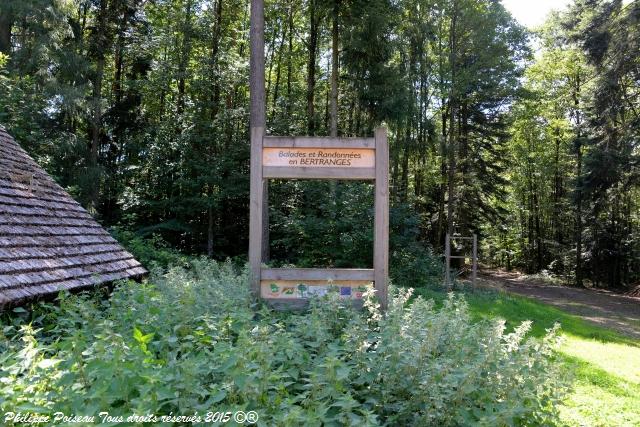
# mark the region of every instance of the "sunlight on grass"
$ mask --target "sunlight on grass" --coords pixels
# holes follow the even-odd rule
[[[557,321],[561,324],[565,341],[559,352],[565,367],[565,372],[571,378],[572,388],[560,409],[561,423],[568,426],[640,426],[640,342],[611,330],[591,324],[576,316],[564,312],[554,307],[540,303],[528,298],[500,292],[483,290],[469,290],[464,293],[475,319],[495,317],[506,319],[507,327],[511,328],[526,320],[533,320],[531,334],[540,337]],[[417,293],[438,303],[445,298],[445,293],[435,290],[419,289]]]
[[[574,387],[574,392],[569,395],[564,405],[560,407],[560,419],[565,425],[572,426],[640,426],[640,416],[638,412],[638,399],[630,396],[619,396],[604,390],[600,387],[579,383]]]
[[[636,348],[608,343],[586,342],[580,339],[569,338],[561,350],[568,371],[573,377],[573,388],[564,403],[559,409],[562,422],[567,425],[602,426],[640,426],[640,384],[623,378],[630,372],[637,371],[639,359],[629,360],[629,364],[617,365],[619,360],[625,360],[639,350]],[[576,351],[571,346],[577,344],[578,348],[587,349],[593,345],[594,352],[585,353],[578,357],[567,355]],[[605,359],[610,353],[612,357],[609,363]],[[615,370],[622,376],[610,373]],[[629,372],[624,372],[627,366]],[[605,369],[598,365],[603,365]]]
[[[593,340],[586,340],[572,336],[567,336],[567,340],[564,345],[562,351],[566,355],[587,361],[610,374],[615,375],[631,383],[640,385],[640,348],[618,343],[606,343]]]

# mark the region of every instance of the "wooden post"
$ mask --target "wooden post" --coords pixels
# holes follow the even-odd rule
[[[450,241],[450,237],[449,233],[446,233],[445,242],[445,284],[446,286],[450,286],[451,282],[450,277],[450,258],[451,254]]]
[[[262,163],[262,145],[264,132],[264,128],[260,127],[251,127],[251,166],[250,189],[250,220],[249,243],[249,254],[251,290],[255,298],[259,297],[260,288],[263,239],[263,211],[265,208],[263,204],[263,192],[264,188],[263,184]]]
[[[383,311],[387,309],[388,301],[387,289],[388,281],[388,259],[389,243],[388,239],[389,221],[389,205],[388,172],[389,154],[386,128],[380,127],[375,130],[375,143],[376,147],[375,154],[375,210],[374,233],[374,276],[375,288]]]
[[[262,259],[263,245],[269,243],[264,241],[264,198],[266,189],[262,174],[262,149],[266,122],[265,107],[264,22],[264,0],[251,0],[250,37],[251,52],[250,57],[250,130],[251,143],[250,190],[250,220],[249,253],[251,290],[255,298],[259,298],[260,288],[260,270]]]
[[[251,47],[250,60],[250,124],[251,128],[258,127],[264,128],[266,123],[265,102],[265,74],[264,39],[264,0],[251,0],[250,35],[250,43]]]
[[[478,261],[477,252],[477,236],[475,233],[473,236],[473,252],[472,257],[473,255],[472,262],[472,283],[474,287],[476,285],[477,273],[477,265]]]

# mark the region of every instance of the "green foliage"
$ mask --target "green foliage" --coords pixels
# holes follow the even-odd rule
[[[129,230],[115,227],[111,229],[111,234],[140,262],[148,269],[158,267],[165,269],[170,266],[179,266],[186,265],[188,258],[177,250],[169,246],[158,234],[154,234],[148,237],[143,237]]]
[[[390,276],[394,284],[398,286],[413,287],[431,286],[435,283],[440,283],[444,272],[442,258],[429,247],[420,241],[420,220],[412,211],[411,206],[404,204],[396,204],[390,211]]]
[[[558,408],[560,413],[560,425],[573,426],[577,425],[602,426],[637,425],[640,421],[640,370],[637,362],[640,358],[640,348],[637,340],[570,314],[563,310],[528,298],[509,293],[482,289],[470,289],[463,293],[473,320],[502,318],[506,321],[507,331],[512,331],[528,319],[533,321],[531,335],[542,338],[547,333],[546,329],[558,322],[562,325],[563,342],[558,352],[559,367],[571,380],[570,390]],[[438,307],[447,300],[447,293],[421,287],[416,293],[435,302]]]
[[[441,282],[444,272],[441,256],[437,254],[430,248],[415,242],[407,246],[400,246],[390,252],[390,277],[393,284],[400,286],[410,286],[419,287],[428,286],[433,287],[434,284]]]
[[[290,181],[270,186],[273,190],[270,194],[271,231],[270,238],[272,245],[272,260],[282,263],[291,263],[304,267],[320,267],[325,266],[370,268],[373,257],[373,185],[365,183]]]
[[[567,31],[567,38],[581,48],[588,62],[594,69],[586,104],[587,110],[584,169],[578,188],[589,202],[585,214],[585,238],[588,266],[594,283],[612,287],[633,286],[640,278],[639,260],[640,248],[640,219],[637,214],[640,210],[640,181],[638,141],[640,130],[638,74],[640,70],[640,41],[634,36],[640,29],[640,5],[637,1],[626,3],[618,1],[590,1],[577,0],[565,19],[564,25]]]
[[[545,269],[581,286],[583,278],[607,286],[627,286],[639,281],[639,254],[638,98],[638,2],[575,0],[570,13],[554,15],[539,34],[542,54],[532,62],[527,33],[497,0],[316,0],[299,2],[278,0],[265,2],[266,132],[273,135],[330,134],[331,81],[338,85],[338,135],[367,136],[383,122],[389,127],[390,202],[420,232],[405,234],[403,217],[392,223],[392,250],[406,271],[429,247],[442,248],[446,231],[479,235],[486,261],[535,272]],[[239,0],[105,1],[3,0],[0,5],[0,121],[38,162],[107,226],[121,224],[145,234],[158,234],[171,245],[189,254],[206,254],[219,260],[247,254],[249,179],[249,41],[247,1]],[[273,262],[304,265],[369,266],[371,258],[370,199],[363,186],[275,182],[270,185]],[[337,22],[338,75],[332,76],[333,22]]]
[[[638,40],[632,37],[638,27],[638,2],[623,3],[600,0],[575,0],[567,12],[552,14],[539,33],[542,49],[536,60],[528,68],[524,86],[528,95],[516,102],[511,110],[513,120],[508,150],[511,160],[507,176],[509,180],[507,197],[494,200],[494,204],[509,212],[502,224],[485,223],[485,246],[492,261],[503,266],[524,268],[528,273],[549,270],[567,283],[581,286],[589,282],[597,286],[614,287],[632,287],[640,277],[638,268],[639,190],[638,157],[637,142],[639,131],[637,72],[638,68]]]
[[[290,181],[271,186],[270,201],[270,219],[271,263],[275,265],[292,264],[303,267],[371,268],[373,257],[373,185],[364,183]],[[442,276],[442,263],[436,254],[420,239],[420,220],[409,205],[398,203],[390,209],[390,274],[395,285],[419,287],[432,283]],[[327,194],[332,195],[327,202]]]
[[[373,299],[367,299],[364,313],[342,305],[336,293],[314,302],[308,313],[273,312],[263,307],[257,314],[251,307],[246,274],[237,275],[231,265],[196,259],[187,270],[177,267],[162,275],[155,272],[149,284],[121,283],[107,301],[93,295],[61,296],[60,305],[40,304],[30,313],[20,309],[7,318],[1,334],[0,411],[89,414],[108,410],[112,415],[205,413],[213,408],[256,410],[263,425],[545,425],[554,421],[554,407],[561,391],[552,352],[557,340],[557,330],[552,330],[541,340],[525,338],[531,324],[526,322],[507,334],[503,323],[489,320],[473,324],[465,300],[450,294],[438,310],[432,301],[418,298],[409,304],[410,291],[397,291],[387,316],[381,316]]]

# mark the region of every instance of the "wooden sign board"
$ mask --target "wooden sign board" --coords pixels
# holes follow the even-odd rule
[[[263,127],[253,127],[251,131],[251,162],[250,241],[249,256],[251,271],[252,291],[256,297],[269,301],[279,302],[284,301],[303,302],[314,296],[322,295],[332,291],[338,292],[341,298],[357,301],[362,299],[362,294],[373,285],[383,309],[387,306],[389,203],[388,198],[388,149],[386,128],[377,129],[373,138],[265,137]],[[262,203],[265,179],[282,179],[324,179],[373,180],[375,184],[375,209],[373,269],[271,269],[262,267],[261,251],[263,242],[263,214],[267,207]]]
[[[373,283],[365,281],[342,281],[338,282],[316,281],[296,281],[292,280],[286,281],[269,281],[261,280],[261,297],[265,299],[306,299],[315,296],[323,296],[330,292],[336,292],[341,299],[356,300],[362,300],[365,292],[373,287]]]
[[[284,167],[310,167],[333,168],[375,168],[375,150],[371,149],[352,149],[338,148],[334,149],[310,148],[263,148],[263,166]]]

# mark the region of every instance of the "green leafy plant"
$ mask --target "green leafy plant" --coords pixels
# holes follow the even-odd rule
[[[264,306],[253,307],[247,284],[247,271],[237,275],[232,264],[193,259],[188,268],[173,268],[165,273],[154,272],[148,284],[120,283],[107,301],[98,292],[61,296],[58,304],[39,304],[30,313],[23,310],[6,317],[0,333],[0,411],[90,415],[107,410],[111,415],[204,413],[217,410],[255,410],[262,425],[543,425],[555,421],[554,407],[563,389],[555,368],[553,350],[557,342],[557,328],[552,328],[544,339],[526,338],[530,325],[526,322],[508,334],[500,321],[471,322],[466,300],[451,294],[438,310],[432,301],[418,297],[410,302],[411,290],[396,290],[388,313],[383,316],[373,294],[366,294],[364,311],[346,306],[335,291],[312,301],[309,312],[275,312]]]
[[[145,267],[149,268],[158,267],[166,269],[169,265],[178,266],[183,266],[187,264],[187,257],[175,249],[170,247],[159,235],[155,234],[148,237],[143,237],[127,229],[114,227],[110,230],[112,235],[132,253]]]

